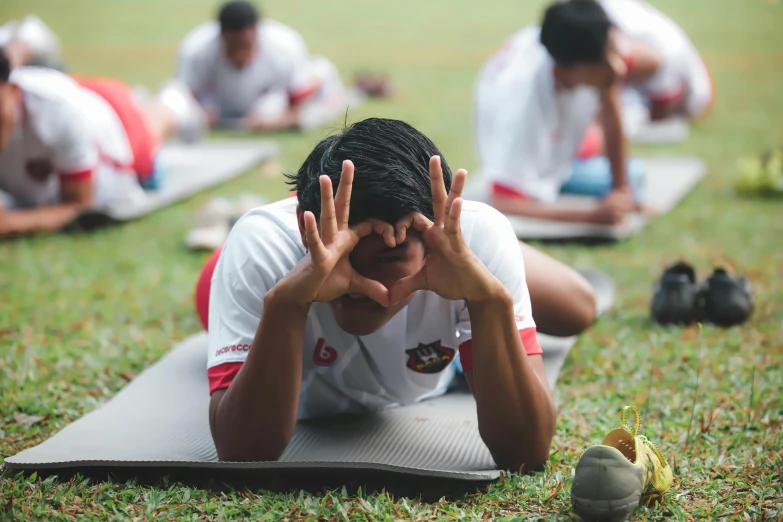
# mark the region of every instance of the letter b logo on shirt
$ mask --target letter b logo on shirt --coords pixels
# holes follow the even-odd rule
[[[315,347],[313,354],[313,360],[316,365],[323,366],[331,366],[337,359],[337,353],[334,348],[325,345],[325,341],[323,338],[319,338]]]

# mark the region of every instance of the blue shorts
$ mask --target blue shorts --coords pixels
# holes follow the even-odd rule
[[[155,191],[163,188],[166,184],[168,176],[168,166],[165,161],[161,158],[161,154],[158,152],[154,159],[152,172],[147,179],[139,181],[140,186],[145,190]]]
[[[604,156],[598,156],[592,158],[574,161],[571,176],[567,182],[561,187],[561,193],[601,197],[610,192],[613,184],[611,167],[608,159]],[[632,158],[627,161],[627,174],[630,186],[636,200],[641,203],[645,198],[645,166],[643,161],[637,158]]]

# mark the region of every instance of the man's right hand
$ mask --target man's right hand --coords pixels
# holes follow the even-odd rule
[[[630,190],[612,190],[608,195],[601,199],[593,214],[593,222],[601,224],[620,224],[625,218],[626,214],[639,210],[639,206],[634,199],[633,195]]]
[[[384,306],[389,306],[389,290],[379,282],[364,277],[355,271],[349,260],[349,255],[362,237],[375,233],[383,236],[388,247],[396,246],[394,227],[390,224],[377,220],[366,221],[352,227],[348,225],[354,166],[351,161],[347,160],[343,162],[340,182],[334,198],[331,179],[323,174],[320,178],[321,205],[320,232],[314,214],[307,210],[303,216],[308,253],[297,265],[275,288],[275,293],[297,302],[304,303],[331,301],[347,294],[359,294],[370,298]]]

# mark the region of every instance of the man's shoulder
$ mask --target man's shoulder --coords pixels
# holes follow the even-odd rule
[[[296,210],[297,202],[295,198],[288,198],[277,202],[262,206],[249,211],[239,219],[231,231],[228,242],[242,245],[243,255],[271,255],[280,256],[286,259],[298,261],[304,254],[304,249],[298,227]]]
[[[265,47],[277,53],[282,53],[296,51],[306,46],[304,39],[296,30],[285,24],[275,20],[265,19],[258,24],[258,37],[261,44]]]
[[[189,58],[193,58],[215,50],[219,47],[219,41],[220,31],[218,23],[214,21],[210,21],[202,24],[191,30],[183,39],[180,44],[180,54],[185,57]]]
[[[34,124],[39,121],[44,122],[46,126],[51,126],[55,121],[63,119],[77,111],[82,97],[82,89],[73,79],[61,72],[51,69],[35,67],[18,67],[11,72],[10,82],[18,86],[23,94],[24,105],[27,116]]]
[[[527,26],[508,37],[502,46],[488,62],[481,77],[482,84],[489,86],[497,96],[508,101],[513,100],[516,106],[523,104],[538,104],[540,96],[546,89],[551,90],[551,82],[541,80],[548,80],[547,75],[551,75],[553,61],[539,40],[540,28],[536,26]],[[506,106],[505,102],[499,106]]]
[[[485,243],[487,234],[494,236],[497,234],[507,234],[510,227],[507,217],[490,205],[476,201],[470,201],[466,200],[463,204],[461,216],[461,228],[468,244],[472,249],[473,243]]]
[[[12,70],[9,81],[19,87],[26,96],[31,95],[47,99],[63,99],[63,89],[74,89],[76,85],[72,78],[61,72],[53,69],[39,67],[23,66]]]

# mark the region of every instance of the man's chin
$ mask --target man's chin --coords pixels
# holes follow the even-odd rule
[[[376,331],[389,321],[388,309],[372,300],[358,299],[353,299],[347,296],[338,299],[330,303],[334,317],[341,329],[350,334],[359,336],[368,335]]]

